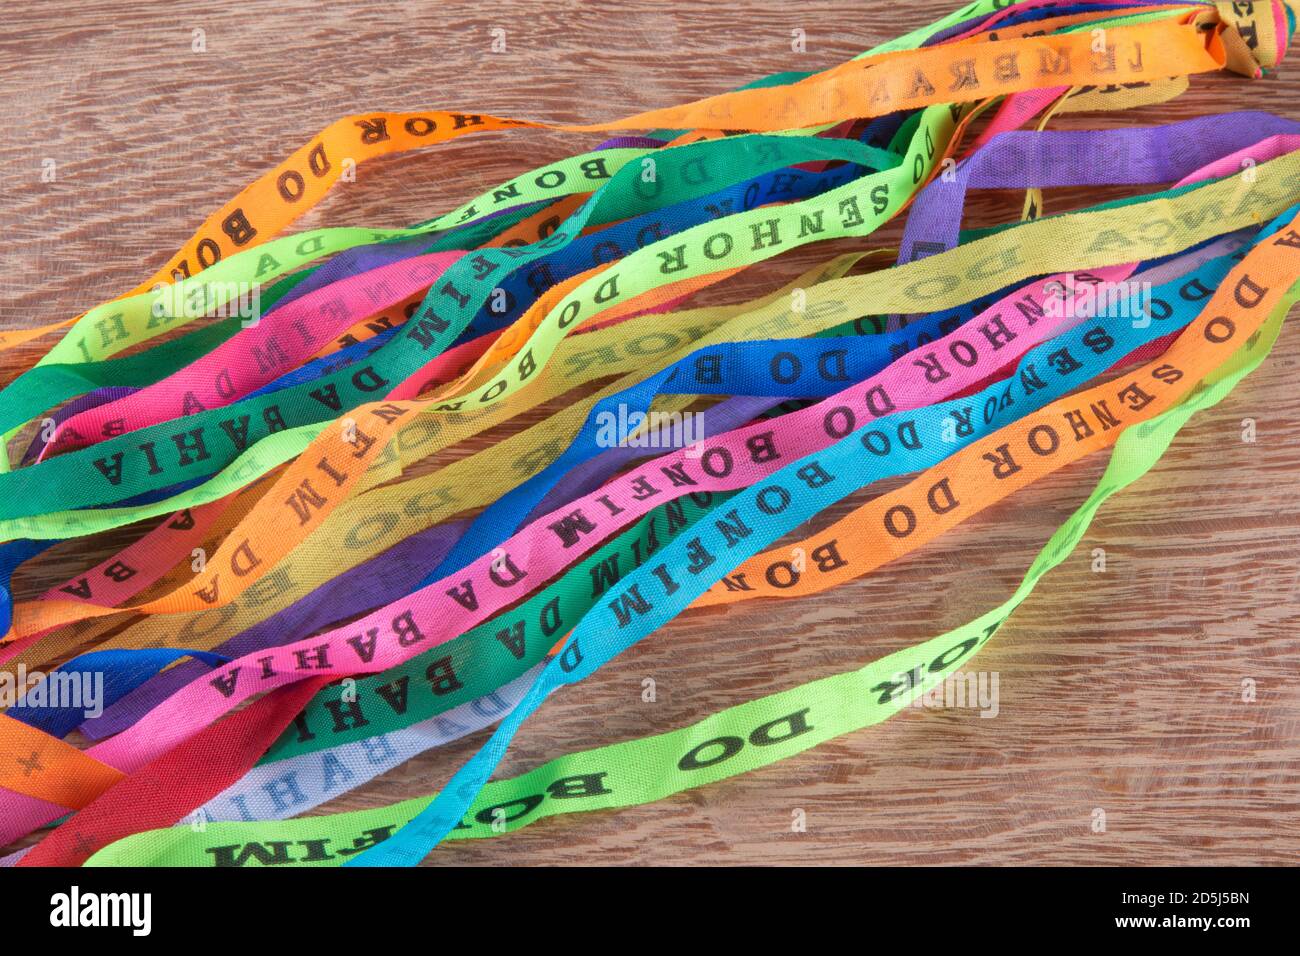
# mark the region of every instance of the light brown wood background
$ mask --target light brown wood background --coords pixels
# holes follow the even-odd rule
[[[1300,842],[1300,400],[1295,386],[1300,332],[1293,321],[1267,364],[1213,411],[1195,418],[1154,472],[1106,507],[1079,550],[1049,576],[973,666],[1000,674],[1001,714],[982,720],[976,711],[912,711],[764,770],[636,809],[544,821],[508,838],[447,846],[433,860],[469,864],[624,863],[1148,864],[1295,863]],[[955,0],[912,2],[736,0],[725,4],[620,0],[605,3],[315,2],[293,0],[9,2],[0,14],[0,319],[7,328],[60,320],[129,289],[160,265],[212,209],[335,117],[365,109],[459,108],[562,121],[591,121],[723,91],[771,71],[822,68],[946,13]],[[521,772],[565,751],[679,727],[729,705],[848,668],[966,621],[1010,594],[1036,550],[1083,497],[1104,464],[1096,457],[995,508],[907,560],[819,598],[688,613],[586,682],[550,700],[520,734],[501,772]],[[367,164],[294,228],[349,224],[396,226],[425,219],[512,175],[595,144],[594,138],[527,130],[476,136],[426,152]],[[1277,79],[1201,76],[1178,102],[1125,114],[1069,118],[1061,126],[1151,123],[1251,106],[1300,118],[1300,64],[1288,64]],[[365,807],[433,790],[485,739],[481,734],[412,762],[325,809]],[[18,597],[31,596],[139,533],[127,530],[59,551],[18,578]],[[872,240],[807,248],[714,295],[729,300],[785,280],[832,253],[896,240],[897,225]],[[1019,197],[999,192],[975,197],[969,223],[1004,221],[1019,214]],[[1047,210],[1061,211],[1120,191],[1049,192]],[[6,382],[51,342],[2,356]],[[1091,573],[1089,551],[1105,547],[1110,570]],[[507,53],[489,53],[492,28],[507,29]],[[657,680],[658,702],[641,703],[642,678]],[[57,161],[57,183],[40,183],[42,159]],[[1241,441],[1241,419],[1257,420],[1258,442]],[[791,833],[793,809],[807,811],[807,833]],[[790,52],[794,28],[807,32],[807,53]],[[1106,833],[1090,831],[1094,807],[1107,812]],[[205,30],[207,53],[191,52],[193,29]],[[1257,684],[1257,701],[1242,702],[1245,678]]]

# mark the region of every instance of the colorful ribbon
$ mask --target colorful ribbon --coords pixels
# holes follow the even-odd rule
[[[632,805],[758,767],[889,717],[968,660],[1078,539],[1102,501],[1149,469],[1193,411],[1215,403],[1265,358],[1300,287],[1300,127],[1264,112],[1228,113],[1165,126],[1065,132],[1017,129],[1065,112],[1156,104],[1188,90],[1188,76],[1225,69],[1251,78],[1278,67],[1297,22],[1292,4],[978,2],[818,74],[778,74],[718,96],[599,123],[567,126],[450,111],[357,114],[336,121],[212,215],[160,272],[128,294],[67,322],[0,335],[0,350],[63,329],[59,343],[0,393],[0,433],[39,425],[0,466],[0,678],[39,666],[44,677],[0,717],[0,845],[57,823],[35,846],[3,861],[20,865],[414,865],[445,839],[497,835],[553,814]],[[488,781],[515,732],[549,694],[582,678],[689,607],[815,595],[916,549],[993,503],[1091,452],[1114,447],[1107,475],[1036,560],[1012,598],[962,627],[851,672],[766,696],[668,734],[567,755],[512,780]],[[518,126],[585,132],[648,131],[533,170],[408,229],[329,228],[274,238],[327,192],[345,155],[357,161]],[[496,731],[438,795],[346,814],[289,820],[421,753],[496,723]],[[905,212],[901,248],[840,256],[751,303],[688,308],[692,296],[784,253],[824,239],[863,238]],[[56,543],[156,518],[134,542],[33,598],[14,601],[9,588]],[[1157,184],[1176,186],[1062,215],[1042,215],[1042,188]],[[1026,189],[1025,222],[962,230],[969,189]],[[814,515],[885,476],[914,477],[792,544],[773,547]],[[453,458],[457,443],[520,419],[526,426],[470,456]],[[57,691],[102,679],[93,713]],[[150,340],[216,311],[180,336]],[[895,266],[850,274],[888,256]]]

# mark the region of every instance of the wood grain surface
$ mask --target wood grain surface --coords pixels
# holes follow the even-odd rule
[[[469,864],[1211,864],[1296,863],[1300,840],[1300,405],[1296,385],[1300,330],[1293,318],[1268,363],[1216,408],[1193,419],[1152,474],[1105,506],[1081,547],[1044,581],[972,667],[1000,675],[1000,713],[916,709],[763,770],[635,809],[546,820],[509,837],[444,846],[430,861]],[[774,71],[823,68],[948,12],[951,0],[906,3],[748,0],[719,4],[620,0],[598,3],[335,2],[234,0],[197,4],[160,0],[9,1],[0,15],[0,324],[9,329],[64,319],[129,289],[164,262],[209,212],[335,117],[365,109],[459,108],[562,121],[591,121],[716,93]],[[906,560],[818,598],[689,612],[584,683],[553,697],[522,730],[499,772],[512,775],[570,750],[677,728],[737,702],[845,670],[961,623],[1008,597],[1038,548],[1086,494],[1105,463],[1098,455],[1001,504]],[[519,172],[594,145],[598,138],[525,130],[471,137],[422,153],[368,163],[293,228],[344,225],[398,226],[428,218]],[[1300,118],[1300,64],[1285,64],[1278,78],[1198,77],[1177,102],[1127,113],[1063,117],[1062,128],[1151,123],[1249,107]],[[434,790],[485,738],[483,733],[415,760],[322,809],[330,811],[374,805]],[[17,597],[31,597],[141,533],[126,529],[58,548],[17,575]],[[819,245],[768,264],[703,301],[731,301],[775,286],[834,253],[896,242],[898,224],[870,240]],[[1000,192],[973,197],[968,224],[1008,221],[1019,214],[1019,196]],[[1063,211],[1126,191],[1049,191],[1047,211]],[[1,357],[6,382],[52,344],[48,339]],[[507,52],[491,54],[491,29],[506,29]],[[1106,549],[1106,573],[1091,571],[1091,549]],[[644,677],[657,681],[657,703],[641,702]],[[41,183],[42,160],[56,160],[57,182]],[[807,52],[791,52],[791,30],[806,31]],[[1242,419],[1257,421],[1257,442],[1242,441]],[[806,811],[807,832],[791,832],[793,810]],[[192,30],[205,31],[206,53],[191,51]],[[1094,809],[1106,811],[1106,832],[1092,832]],[[1255,681],[1257,699],[1243,702],[1244,680]]]

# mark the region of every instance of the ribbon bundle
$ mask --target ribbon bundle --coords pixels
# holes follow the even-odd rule
[[[1102,502],[1149,470],[1193,413],[1219,401],[1267,356],[1300,286],[1300,123],[1261,112],[1226,113],[1173,124],[1063,132],[1045,128],[1057,113],[1136,108],[1182,95],[1193,75],[1225,69],[1248,81],[1278,67],[1297,22],[1293,3],[977,1],[939,21],[820,73],[773,75],[717,97],[563,131],[619,133],[592,151],[525,172],[442,215],[407,228],[325,228],[277,237],[338,179],[343,165],[481,132],[547,124],[463,112],[363,113],[336,121],[213,214],[166,266],[129,293],[64,323],[0,334],[1,350],[59,331],[57,344],[0,392],[0,532],[0,690],[14,690],[0,718],[0,840],[10,865],[416,865],[443,840],[500,836],[551,815],[642,804],[763,766],[889,717],[966,665],[1049,570],[1074,549]],[[490,779],[516,731],[543,702],[692,607],[805,598],[880,568],[1064,465],[1110,448],[1109,464],[1094,491],[1043,547],[1011,597],[962,626],[839,675],[776,691],[669,733],[565,754],[516,778]],[[437,794],[349,813],[301,815],[424,752],[494,725],[489,739]],[[699,292],[806,244],[867,236],[898,216],[905,220],[901,248],[839,255],[762,298],[716,307],[693,302]],[[38,596],[15,600],[9,577],[51,545],[131,525],[142,530],[132,544]],[[1022,221],[981,230],[962,229],[968,192],[983,188],[1028,191]],[[1042,215],[1039,190],[1067,186],[1134,186],[1127,197],[1064,214]],[[522,416],[532,423],[464,458],[439,454]],[[809,519],[856,495],[844,516],[810,533]]]

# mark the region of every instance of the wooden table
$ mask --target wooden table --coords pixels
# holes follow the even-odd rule
[[[1215,409],[1194,419],[1152,473],[1106,506],[1080,548],[1046,579],[974,665],[1000,676],[1000,714],[989,720],[974,710],[913,710],[774,766],[641,808],[545,821],[507,838],[446,846],[434,859],[460,863],[831,863],[1234,864],[1295,862],[1300,842],[1300,402],[1295,385],[1300,328],[1290,324],[1268,363]],[[0,23],[0,232],[0,324],[7,328],[61,320],[130,288],[163,262],[211,210],[335,117],[365,109],[461,108],[561,121],[595,120],[715,93],[772,71],[820,69],[946,13],[952,0],[900,4],[742,0],[726,4],[385,2],[82,0],[60,5],[10,0]],[[846,669],[959,624],[1008,596],[1037,549],[1090,489],[1105,461],[1097,456],[994,508],[906,560],[818,598],[688,613],[578,687],[554,697],[522,731],[500,771],[514,774],[569,750],[680,727],[728,705]],[[404,224],[427,218],[514,174],[594,144],[597,138],[523,130],[468,138],[427,152],[368,163],[295,226]],[[1289,63],[1277,79],[1200,76],[1178,101],[1129,113],[1064,117],[1059,127],[1153,123],[1249,106],[1300,118],[1300,69]],[[323,809],[359,808],[434,790],[485,738],[480,734],[417,759]],[[30,597],[140,533],[129,529],[61,547],[17,577],[18,597]],[[728,302],[785,280],[835,252],[895,242],[898,224],[868,242],[827,243],[778,260],[712,295]],[[968,223],[1002,222],[1019,214],[1019,196],[994,192],[975,197]],[[1048,211],[1062,211],[1124,191],[1065,190],[1048,193]],[[3,357],[6,381],[51,345],[49,339]],[[657,681],[657,703],[641,702],[644,677]],[[1107,572],[1092,572],[1092,548],[1106,549]],[[490,52],[495,27],[506,30],[506,53]],[[1242,419],[1256,420],[1257,442],[1242,442]],[[806,53],[791,52],[792,30],[806,31]],[[56,161],[57,181],[41,182],[44,159]],[[791,832],[794,810],[806,811],[807,832]],[[1093,832],[1094,809],[1106,811],[1106,832]],[[194,30],[203,30],[207,52],[193,52]],[[1245,680],[1255,681],[1256,700],[1242,701]]]

